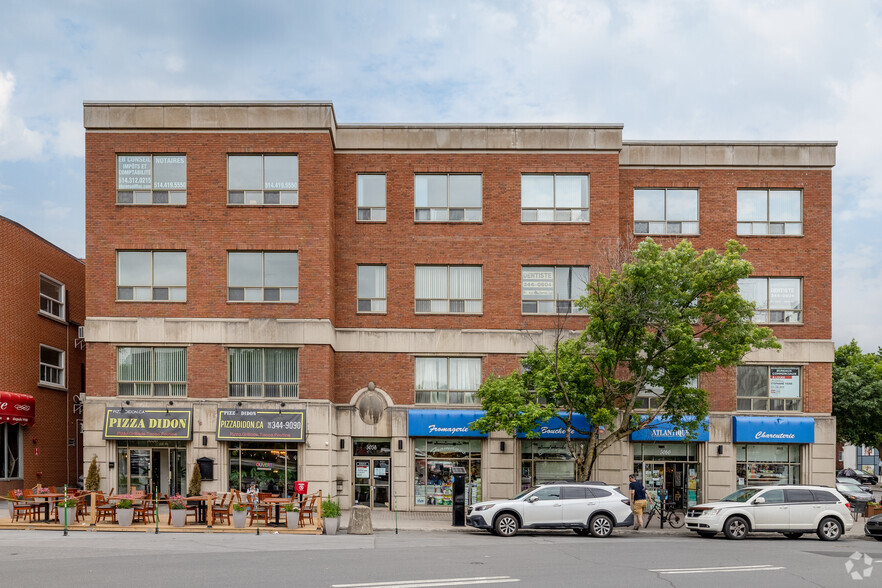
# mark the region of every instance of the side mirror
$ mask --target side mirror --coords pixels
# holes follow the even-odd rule
[[[531,496],[527,501],[530,503],[534,503],[540,499],[536,496]]]
[[[763,504],[766,502],[764,497],[758,497],[752,502],[755,504]]]

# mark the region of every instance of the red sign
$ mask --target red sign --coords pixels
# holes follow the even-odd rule
[[[0,423],[6,422],[14,424],[19,424],[30,425],[34,423],[35,406],[34,398],[29,395],[0,391]]]
[[[295,481],[294,486],[296,494],[307,494],[308,488],[308,482],[302,481]]]

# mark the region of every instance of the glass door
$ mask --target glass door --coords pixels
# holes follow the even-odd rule
[[[373,491],[372,508],[390,508],[390,459],[373,459]]]
[[[355,504],[362,505],[371,506],[371,461],[368,457],[361,459],[356,459],[354,468],[355,474],[355,490],[354,494],[355,500]]]
[[[371,458],[355,458],[354,463],[354,498],[356,504],[376,508],[391,509],[391,487],[390,483],[391,477],[391,460],[387,458]]]

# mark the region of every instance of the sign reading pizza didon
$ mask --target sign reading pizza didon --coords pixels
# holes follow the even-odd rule
[[[112,408],[106,408],[103,439],[137,439],[160,440],[189,440],[192,435],[192,409],[176,409]]]
[[[268,440],[294,442],[302,442],[305,438],[305,410],[262,410],[220,409],[218,413],[217,439],[233,441],[252,440]]]

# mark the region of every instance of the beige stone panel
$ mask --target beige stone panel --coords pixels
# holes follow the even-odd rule
[[[758,164],[764,166],[782,166],[788,164],[785,157],[785,149],[783,145],[757,145]]]
[[[720,444],[724,444],[724,455],[732,450],[731,441],[733,433],[732,428],[732,415],[709,415],[709,446],[713,444],[713,448],[708,450],[716,456],[716,445]]]
[[[188,106],[170,106],[163,107],[163,113],[162,126],[165,128],[188,128],[191,124],[191,108]]]
[[[608,128],[599,128],[595,130],[595,149],[606,149],[617,150],[622,148],[622,128],[616,128],[612,129]]]
[[[630,165],[648,165],[653,163],[652,158],[652,149],[650,146],[640,145],[632,145],[628,147],[629,155],[629,161]]]
[[[681,165],[698,166],[702,166],[706,164],[707,149],[705,145],[681,145],[680,161]]]
[[[222,108],[214,106],[195,106],[191,108],[191,123],[193,128],[216,128],[220,127],[219,115]]]
[[[563,150],[569,148],[569,138],[568,130],[564,128],[549,128],[542,130],[541,138],[542,142],[541,146],[543,149],[554,150]]]
[[[705,157],[706,165],[727,166],[731,165],[735,162],[734,146],[728,145],[708,145],[705,150]]]
[[[109,108],[105,106],[90,106],[88,105],[84,107],[84,126],[86,129],[95,128],[104,128],[110,126],[110,119]]]
[[[813,166],[831,167],[836,165],[836,150],[835,146],[813,146],[809,148],[809,164]]]
[[[223,106],[219,108],[217,116],[218,124],[221,128],[248,128],[248,111],[247,107],[233,106]]]
[[[784,160],[786,165],[792,166],[804,167],[810,165],[810,147],[803,145],[784,145]]]
[[[163,106],[137,106],[134,110],[134,116],[135,124],[140,128],[163,128]]]
[[[734,469],[730,470],[722,471],[709,470],[707,473],[707,485],[708,489],[715,487],[724,488],[734,487],[736,482]]]
[[[759,164],[759,149],[757,145],[734,145],[734,165],[743,166],[755,166]]]
[[[834,356],[835,347],[833,341],[825,340],[778,340],[781,345],[781,350],[767,349],[752,351],[744,356],[744,361],[748,363],[786,362],[801,363],[819,362],[824,363],[832,363]]]
[[[509,150],[518,148],[518,137],[515,130],[507,128],[491,128],[487,130],[487,148],[492,149]]]
[[[580,150],[585,149],[594,149],[596,146],[596,129],[571,129],[567,129],[567,147],[570,149],[576,149]]]
[[[119,128],[132,128],[136,127],[134,112],[134,107],[130,106],[109,106],[109,126]]]
[[[435,130],[435,144],[438,149],[460,149],[462,140],[460,129],[444,128]]]
[[[488,141],[488,128],[462,128],[462,149],[486,149]]]

